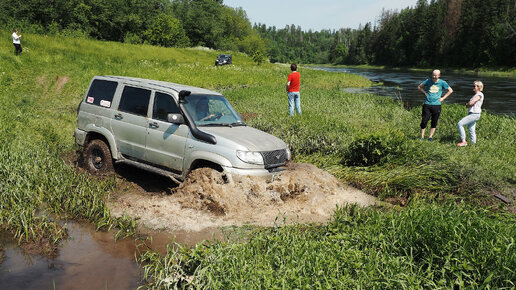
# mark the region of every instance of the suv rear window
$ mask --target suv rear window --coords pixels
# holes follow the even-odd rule
[[[126,86],[123,91],[120,102],[118,110],[143,116],[147,116],[147,111],[148,109],[151,92],[150,90]]]
[[[118,84],[119,83],[111,81],[103,80],[94,80],[91,85],[88,93],[86,99],[86,103],[93,104],[99,106],[107,107],[111,107],[111,103]]]

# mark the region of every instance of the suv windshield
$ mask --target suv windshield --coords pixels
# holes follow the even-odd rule
[[[245,125],[239,116],[224,97],[219,95],[190,95],[185,100],[184,107],[192,118],[197,126],[232,126]]]

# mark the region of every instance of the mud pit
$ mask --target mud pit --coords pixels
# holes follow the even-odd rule
[[[342,206],[349,203],[356,203],[362,206],[374,205],[375,198],[349,186],[343,185],[332,175],[312,165],[296,163],[289,165],[288,170],[282,172],[271,180],[255,177],[246,177],[239,181],[229,179],[218,172],[208,169],[199,169],[192,172],[185,182],[168,193],[158,192],[151,192],[136,185],[116,195],[108,204],[114,216],[128,215],[134,218],[139,217],[139,225],[154,230],[195,232],[218,227],[248,225],[271,226],[275,224],[292,223],[326,223],[337,205]]]

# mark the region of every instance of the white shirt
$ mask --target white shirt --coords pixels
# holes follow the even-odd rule
[[[481,107],[483,103],[484,97],[483,93],[481,92],[477,92],[470,100],[470,101],[478,95],[480,98],[473,106],[468,109],[468,112],[471,113],[481,113]]]
[[[12,36],[13,40],[13,43],[16,44],[20,44],[20,37],[16,34],[18,33],[13,32]]]

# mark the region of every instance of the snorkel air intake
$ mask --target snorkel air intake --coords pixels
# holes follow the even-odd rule
[[[193,119],[185,108],[184,106],[185,98],[189,96],[192,92],[185,90],[181,90],[179,93],[179,106],[185,117],[188,125],[189,125],[192,135],[196,138],[211,144],[215,144],[217,143],[216,138],[212,135],[198,129]]]

